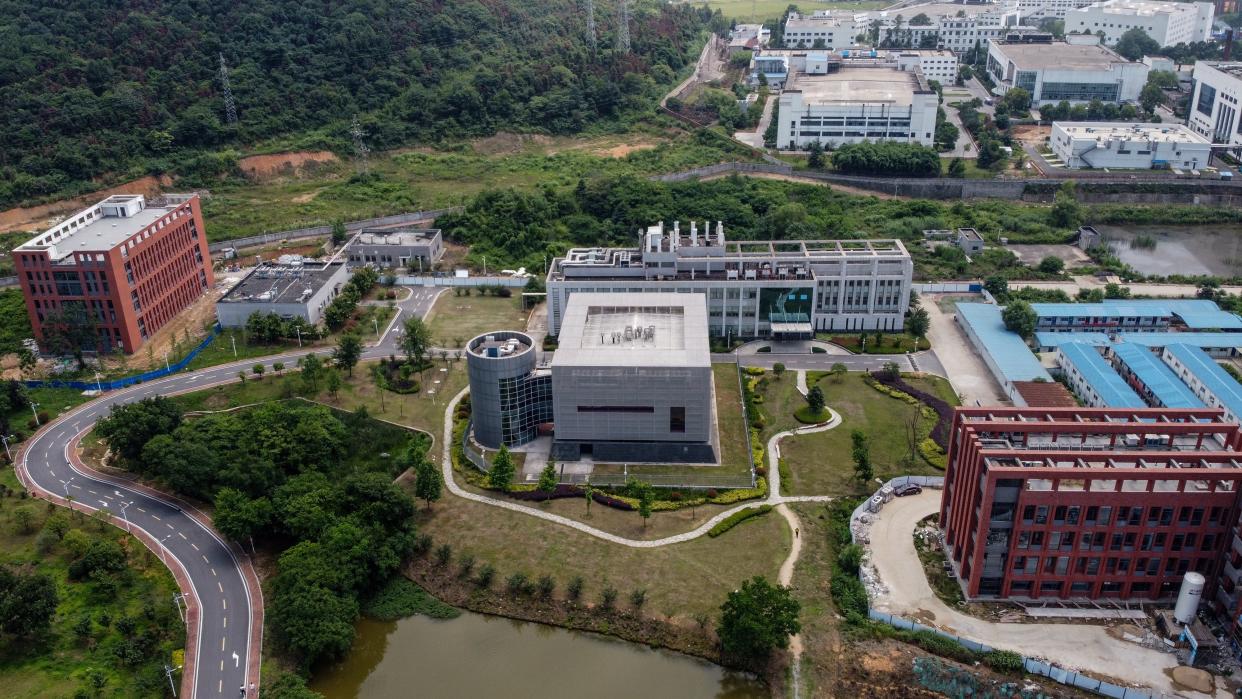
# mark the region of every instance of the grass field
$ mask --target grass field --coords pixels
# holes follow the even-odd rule
[[[0,482],[16,492],[0,503],[0,564],[23,568],[30,567],[53,578],[57,585],[59,601],[49,634],[35,640],[7,639],[0,647],[0,695],[36,699],[77,696],[96,697],[163,697],[168,687],[161,667],[172,660],[172,650],[184,647],[185,633],[171,600],[177,586],[155,556],[115,527],[101,525],[85,516],[73,516],[59,507],[51,514],[44,503],[18,498],[22,491],[11,470],[4,470]],[[117,576],[116,584],[93,582],[69,582],[66,570],[75,557],[60,540],[41,553],[37,542],[45,522],[52,515],[68,520],[70,529],[82,531],[88,541],[117,540],[127,552],[128,569]],[[122,663],[117,652],[127,641],[150,632],[158,635],[153,646],[131,665]],[[27,510],[33,515],[29,533],[24,533],[15,517],[18,510]],[[86,634],[79,636],[75,628],[87,617]]]
[[[445,293],[438,298],[431,312],[429,326],[434,345],[444,347],[461,347],[470,339],[482,333],[498,330],[525,330],[528,311],[523,310],[521,297],[518,293],[508,298],[493,296],[484,296],[474,293],[468,296],[459,296],[452,293]]]
[[[905,474],[938,475],[942,473],[930,466],[915,453],[911,460],[909,442],[905,436],[910,418],[918,416],[919,408],[880,393],[863,383],[861,374],[852,372],[837,383],[830,377],[822,378],[818,384],[824,392],[827,405],[842,416],[842,424],[833,430],[799,436],[783,441],[781,448],[790,475],[788,489],[790,494],[851,495],[872,491],[875,484],[860,485],[855,479],[851,454],[851,431],[862,430],[869,438],[871,459],[875,476],[883,480]],[[920,389],[943,380],[932,377],[920,380]]]
[[[598,601],[601,590],[609,584],[618,590],[624,603],[632,589],[645,588],[648,594],[647,613],[690,619],[699,613],[714,617],[727,593],[755,574],[774,580],[789,547],[791,535],[780,516],[753,517],[719,538],[702,537],[691,542],[652,549],[636,549],[605,542],[568,527],[448,495],[429,510],[419,509],[418,524],[420,531],[430,534],[437,545],[445,542],[452,546],[454,561],[467,551],[477,559],[476,569],[486,562],[496,567],[498,581],[519,570],[533,579],[545,574],[555,577],[560,595],[571,578],[581,575],[584,579],[583,599]],[[604,509],[593,505],[593,515]]]
[[[425,148],[373,155],[370,161],[371,180],[354,179],[354,164],[345,161],[326,165],[305,176],[255,183],[236,181],[212,187],[212,197],[202,204],[211,241],[403,212],[458,205],[487,188],[532,189],[543,183],[571,188],[580,177],[629,174],[645,175],[682,170],[729,160],[751,159],[744,146],[725,143],[702,145],[692,133],[654,124],[637,126],[629,132],[557,138],[538,135],[502,134],[472,142],[450,145],[438,150]]]

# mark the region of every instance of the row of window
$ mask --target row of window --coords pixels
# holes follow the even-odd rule
[[[1203,523],[1205,513],[1210,524],[1222,523],[1228,509],[1216,505],[1207,510],[1203,507],[1183,506],[1179,508],[1154,506],[1147,508],[1140,506],[1119,506],[1117,510],[1117,526],[1141,526],[1146,511],[1147,526],[1168,526],[1173,523],[1175,513],[1178,526],[1197,526]],[[1081,518],[1086,526],[1107,526],[1112,522],[1113,506],[1089,506],[1063,505],[1052,507],[1044,505],[1026,505],[1023,509],[1023,523],[1047,524],[1051,512],[1053,524],[1078,525]],[[993,505],[994,516],[998,506]]]
[[[1072,551],[1076,542],[1079,550],[1090,551],[1123,551],[1145,551],[1164,552],[1167,544],[1168,551],[1214,551],[1217,545],[1217,534],[1205,533],[1201,539],[1195,532],[1170,535],[1164,532],[1143,534],[1141,541],[1135,532],[1121,533],[1087,532],[1078,537],[1078,532],[1070,531],[1020,531],[1015,544],[1017,549],[1043,550],[1047,543],[1046,550]]]
[[[1209,573],[1215,564],[1212,557],[1167,557],[1141,557],[1132,559],[1128,557],[1109,557],[1031,556],[1015,556],[1011,568],[1013,575],[1053,575],[1062,576],[1071,574],[1080,575],[1099,575],[1102,571],[1105,575],[1130,576],[1183,575],[1193,567],[1195,572]]]

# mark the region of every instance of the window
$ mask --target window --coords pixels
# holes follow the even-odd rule
[[[670,407],[669,427],[669,431],[673,433],[686,433],[685,407]]]
[[[1215,100],[1216,90],[1213,86],[1200,83],[1200,88],[1199,97],[1196,104],[1196,109],[1201,113],[1210,116],[1212,113]]]

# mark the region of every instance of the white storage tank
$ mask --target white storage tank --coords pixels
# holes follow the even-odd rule
[[[1188,624],[1194,619],[1198,609],[1205,585],[1206,580],[1202,574],[1195,572],[1188,572],[1184,577],[1174,610],[1174,617],[1179,623]]]

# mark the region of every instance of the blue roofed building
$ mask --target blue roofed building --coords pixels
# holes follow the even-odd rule
[[[1095,303],[1036,303],[1030,304],[1038,317],[1036,332],[1147,332],[1167,330],[1172,327],[1194,330],[1242,330],[1242,318],[1233,313],[1220,309],[1214,301],[1203,299],[1153,299],[1149,300],[1111,299]]]
[[[1035,336],[1038,351],[1043,352],[1053,351],[1058,347],[1065,344],[1081,344],[1099,347],[1109,345],[1112,341],[1109,335],[1103,332],[1085,332],[1037,332]]]
[[[1212,356],[1221,357],[1229,357],[1238,355],[1238,348],[1242,346],[1242,332],[1155,332],[1153,333],[1119,333],[1115,338],[1121,342],[1141,345],[1153,348],[1160,348],[1173,344],[1185,344],[1199,347]]]
[[[1057,363],[1071,389],[1089,407],[1144,408],[1148,405],[1125,381],[1095,347],[1086,344],[1068,343],[1057,347]]]
[[[1161,353],[1161,358],[1169,367],[1203,403],[1210,407],[1224,409],[1226,421],[1238,421],[1242,413],[1242,385],[1220,366],[1205,352],[1198,347],[1180,344],[1171,344],[1164,347]]]
[[[1195,394],[1164,362],[1145,346],[1129,343],[1114,344],[1108,349],[1117,361],[1117,369],[1131,387],[1152,407],[1183,408],[1201,408],[1205,405]]]
[[[1014,383],[1030,381],[1053,382],[1052,378],[1022,338],[1005,327],[1001,313],[1001,308],[995,305],[980,303],[959,303],[956,307],[956,317],[957,321],[1007,396],[1019,406],[1027,406]]]

